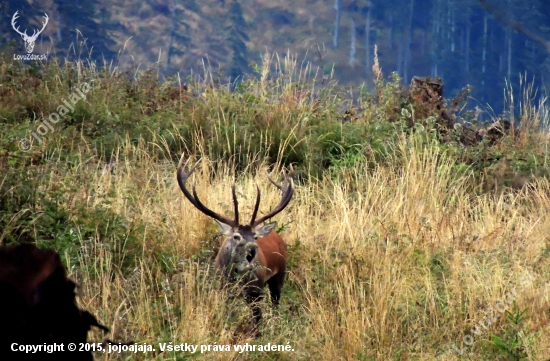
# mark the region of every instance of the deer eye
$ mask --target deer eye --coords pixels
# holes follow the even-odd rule
[[[241,239],[240,235],[238,234],[234,234],[233,237],[233,239],[237,241]]]

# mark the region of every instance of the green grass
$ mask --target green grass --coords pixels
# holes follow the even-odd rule
[[[103,68],[80,60],[63,63],[18,64],[4,57],[0,61],[0,166],[3,170],[0,182],[0,239],[5,245],[29,240],[60,252],[71,276],[81,285],[80,303],[113,329],[110,338],[155,344],[156,354],[95,354],[101,360],[189,360],[193,359],[302,360],[459,360],[451,345],[463,348],[462,339],[497,301],[518,283],[528,269],[542,275],[517,295],[517,310],[529,309],[520,323],[509,324],[503,316],[466,348],[472,360],[492,359],[507,352],[517,359],[539,360],[550,354],[548,289],[550,216],[547,107],[530,103],[528,85],[521,103],[519,132],[505,135],[495,143],[484,141],[466,146],[460,141],[461,127],[442,133],[434,113],[410,123],[417,105],[405,96],[396,77],[378,81],[376,94],[362,94],[352,103],[349,94],[359,90],[339,88],[334,81],[316,82],[309,67],[300,69],[288,59],[273,65],[268,56],[255,77],[227,87],[219,84],[212,73],[189,79],[170,79],[162,84],[154,70]],[[262,214],[279,202],[279,194],[266,179],[265,172],[293,164],[296,171],[296,193],[289,207],[278,216],[279,230],[289,246],[289,270],[279,309],[273,312],[265,301],[261,338],[254,340],[241,333],[249,313],[241,299],[232,299],[220,288],[212,269],[219,238],[215,224],[191,206],[175,183],[175,166],[181,154],[203,160],[191,180],[204,203],[217,211],[231,214],[230,185],[235,179],[243,218],[250,215],[258,183],[262,191]],[[291,344],[295,352],[202,353],[159,352],[158,342],[229,345],[236,344]],[[40,116],[48,117],[84,81],[94,86],[66,115],[26,151],[19,148],[19,140],[38,130]],[[470,113],[457,115],[475,125]],[[91,339],[98,340],[103,336],[94,332]]]

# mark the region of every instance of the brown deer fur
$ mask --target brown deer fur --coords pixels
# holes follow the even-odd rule
[[[282,192],[282,198],[280,202],[272,211],[256,220],[260,201],[260,192],[258,187],[256,201],[251,220],[248,225],[239,224],[239,213],[234,184],[232,190],[235,214],[234,220],[220,215],[209,209],[199,200],[193,187],[193,195],[186,189],[186,182],[198,163],[193,166],[189,171],[185,171],[188,161],[183,165],[183,155],[177,169],[177,178],[180,188],[188,200],[199,210],[216,221],[222,232],[227,238],[223,242],[215,260],[215,265],[227,282],[233,283],[238,282],[243,286],[243,294],[246,301],[251,305],[253,318],[253,332],[257,333],[257,327],[261,319],[261,312],[258,302],[263,298],[262,291],[267,283],[274,308],[278,305],[285,278],[286,267],[288,255],[285,241],[272,229],[276,227],[276,222],[268,223],[261,226],[260,224],[283,210],[291,200],[294,191],[292,180],[288,181],[285,174],[285,181],[283,185],[279,185],[268,176],[269,180]]]

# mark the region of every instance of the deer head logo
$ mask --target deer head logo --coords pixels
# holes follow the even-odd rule
[[[34,30],[32,35],[30,36],[27,35],[26,30],[24,32],[20,32],[18,26],[16,29],[16,20],[19,16],[17,10],[16,13],[13,15],[11,23],[13,28],[17,33],[21,35],[25,43],[25,46],[27,53],[31,54],[34,48],[35,42],[39,34],[43,31],[47,24],[49,19],[47,14],[45,12],[45,22],[43,22],[43,26],[41,30],[38,31]]]

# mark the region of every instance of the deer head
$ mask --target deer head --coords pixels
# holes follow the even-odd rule
[[[180,188],[188,200],[199,210],[216,221],[221,231],[226,237],[216,258],[216,265],[227,277],[236,273],[241,274],[251,271],[256,273],[257,278],[262,278],[256,270],[258,266],[265,266],[265,257],[258,245],[257,239],[266,237],[275,227],[277,222],[260,225],[265,221],[279,213],[289,204],[294,192],[292,179],[289,180],[284,172],[284,183],[280,186],[267,174],[268,179],[282,192],[282,197],[278,205],[268,213],[258,218],[257,217],[260,201],[260,190],[258,186],[255,204],[250,222],[244,225],[240,223],[238,204],[234,183],[232,187],[232,194],[235,218],[231,219],[223,216],[207,208],[198,197],[194,186],[192,195],[186,187],[187,180],[197,166],[198,162],[186,172],[185,170],[189,161],[183,163],[183,155],[178,165],[177,178]]]
[[[23,33],[19,31],[19,27],[16,28],[16,20],[19,16],[17,10],[16,13],[13,15],[11,23],[14,30],[19,34],[20,34],[23,39],[25,43],[25,46],[27,53],[32,53],[32,52],[34,48],[35,42],[39,34],[43,31],[47,24],[49,19],[47,14],[45,14],[44,19],[45,17],[45,22],[43,22],[43,27],[38,32],[34,30],[32,35],[30,36],[27,35],[26,30]]]

